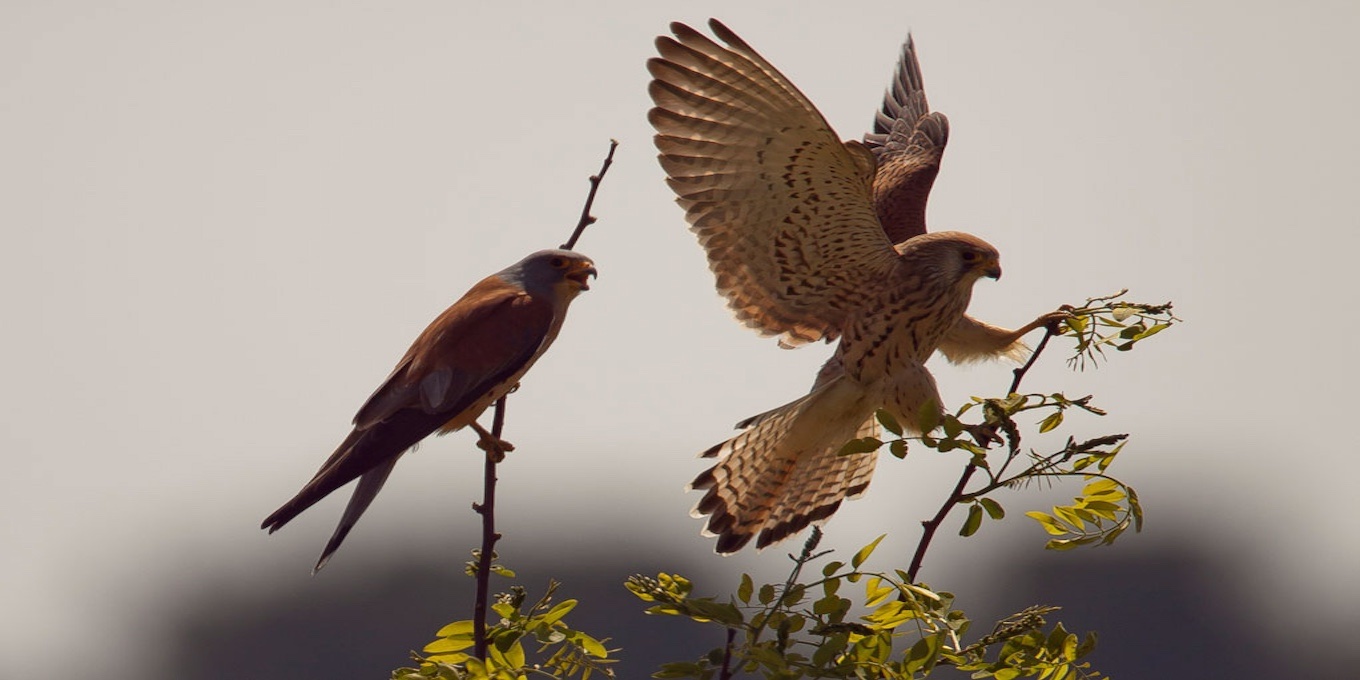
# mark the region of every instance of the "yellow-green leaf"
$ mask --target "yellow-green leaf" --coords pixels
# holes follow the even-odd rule
[[[1063,411],[1056,411],[1042,420],[1039,426],[1039,432],[1044,433],[1048,432],[1058,427],[1063,421],[1064,416]]]
[[[436,637],[446,637],[461,634],[466,634],[470,635],[474,629],[474,622],[470,620],[464,620],[451,623],[443,627],[436,633]]]
[[[882,445],[882,441],[873,437],[864,437],[866,438],[853,439],[845,443],[839,451],[839,455],[850,455],[875,452]]]
[[[884,409],[878,409],[875,414],[877,421],[889,432],[900,437],[903,433],[903,429],[901,425],[893,415]]]
[[[878,545],[886,536],[886,534],[882,534],[870,543],[861,548],[851,559],[852,568],[857,569],[864,563]]]
[[[551,624],[560,620],[577,606],[578,601],[574,599],[567,599],[554,606],[550,611],[543,615],[542,621],[547,624]]]
[[[980,505],[973,504],[969,508],[967,517],[959,533],[962,536],[966,537],[975,534],[980,527],[983,516],[983,511]]]
[[[737,591],[737,596],[740,601],[749,605],[754,588],[752,579],[749,574],[743,573],[741,577],[741,581]]]

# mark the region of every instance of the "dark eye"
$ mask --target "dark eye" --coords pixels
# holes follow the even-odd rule
[[[561,268],[565,266],[566,262],[565,258],[559,257],[553,257],[550,261],[550,265],[555,268]]]
[[[980,256],[976,251],[968,250],[962,253],[962,259],[966,262],[974,262],[978,260]]]

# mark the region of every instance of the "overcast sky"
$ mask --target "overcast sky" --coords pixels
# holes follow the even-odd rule
[[[653,157],[644,63],[669,22],[718,16],[805,90],[844,139],[865,133],[908,30],[915,35],[932,107],[949,115],[953,133],[928,214],[933,228],[972,231],[1000,248],[1006,276],[978,284],[971,311],[987,321],[1015,327],[1056,306],[1128,287],[1137,301],[1173,301],[1185,324],[1093,372],[1069,373],[1056,351],[1029,377],[1030,389],[1095,395],[1111,416],[1077,423],[1076,433],[1133,432],[1119,466],[1149,507],[1148,542],[1175,531],[1222,543],[1242,567],[1226,576],[1245,594],[1285,584],[1324,621],[1355,623],[1360,552],[1353,415],[1359,131],[1360,14],[1353,2],[920,2],[738,3],[174,2],[8,2],[0,6],[0,297],[4,313],[0,445],[0,677],[30,677],[70,644],[73,627],[101,630],[80,648],[115,669],[140,668],[156,647],[143,633],[162,599],[203,587],[197,575],[225,567],[235,588],[321,588],[332,570],[359,573],[385,549],[421,555],[420,535],[474,535],[478,464],[467,432],[429,442],[406,460],[322,577],[306,574],[338,517],[347,489],[268,538],[258,521],[297,490],[345,434],[352,414],[427,322],[480,277],[565,238],[611,137],[622,142],[579,250],[595,258],[601,277],[575,304],[558,341],[511,400],[506,437],[519,446],[504,470],[507,533],[666,543],[708,553],[682,485],[704,466],[693,455],[728,436],[732,422],[800,395],[830,348],[783,351],[732,321]],[[867,497],[847,505],[828,527],[835,545],[853,547],[886,530],[875,517],[923,518],[947,491],[952,465],[918,456],[883,462]],[[936,369],[946,401],[1005,390],[1004,365]],[[1014,518],[1004,525],[1037,551],[1042,532]],[[907,521],[885,543],[901,553],[917,539]],[[762,567],[753,553],[717,565],[732,571]],[[1015,511],[1039,502],[1016,493],[1003,499]]]

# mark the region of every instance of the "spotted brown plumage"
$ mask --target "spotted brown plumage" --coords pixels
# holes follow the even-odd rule
[[[264,520],[262,527],[274,532],[331,492],[357,478],[358,484],[314,570],[324,566],[380,490],[402,454],[431,434],[451,432],[473,424],[488,406],[512,390],[555,339],[571,301],[588,286],[588,277],[597,274],[591,259],[568,250],[541,250],[477,283],[420,334],[385,381],[356,412],[351,433],[297,495]]]
[[[866,142],[841,141],[813,105],[786,77],[721,22],[708,23],[721,44],[680,23],[670,25],[674,36],[657,38],[658,57],[648,61],[655,140],[668,181],[707,255],[719,290],[741,322],[788,345],[840,339],[808,395],[738,424],[739,434],[703,454],[719,460],[690,484],[705,493],[692,514],[709,518],[704,532],[717,536],[717,553],[733,553],[754,538],[762,548],[829,516],[844,502],[867,489],[876,454],[836,455],[847,440],[874,433],[873,412],[883,407],[904,423],[914,423],[922,406],[941,404],[934,380],[923,364],[936,349],[957,361],[1019,354],[1019,336],[1053,319],[1048,314],[1016,332],[972,320],[965,313],[975,281],[1001,275],[997,250],[977,237],[957,232],[925,233],[925,204],[949,133],[946,118],[928,109],[911,40]]]

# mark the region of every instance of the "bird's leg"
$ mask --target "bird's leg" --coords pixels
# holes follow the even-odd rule
[[[1033,330],[1041,328],[1052,328],[1056,334],[1058,329],[1058,325],[1072,317],[1072,305],[1064,305],[1055,310],[1045,314],[1039,314],[1039,318],[1026,324],[1020,330],[1016,330],[1016,337],[1020,337]]]
[[[1032,331],[1041,328],[1054,327],[1056,332],[1056,325],[1072,317],[1071,311],[1072,307],[1068,305],[1064,305],[1057,310],[1043,314],[1024,326],[1009,333],[1010,343],[1015,341]]]
[[[513,444],[494,435],[482,427],[474,421],[470,425],[479,435],[477,446],[492,456],[495,462],[500,462],[504,460],[506,453],[514,450],[515,448]]]

